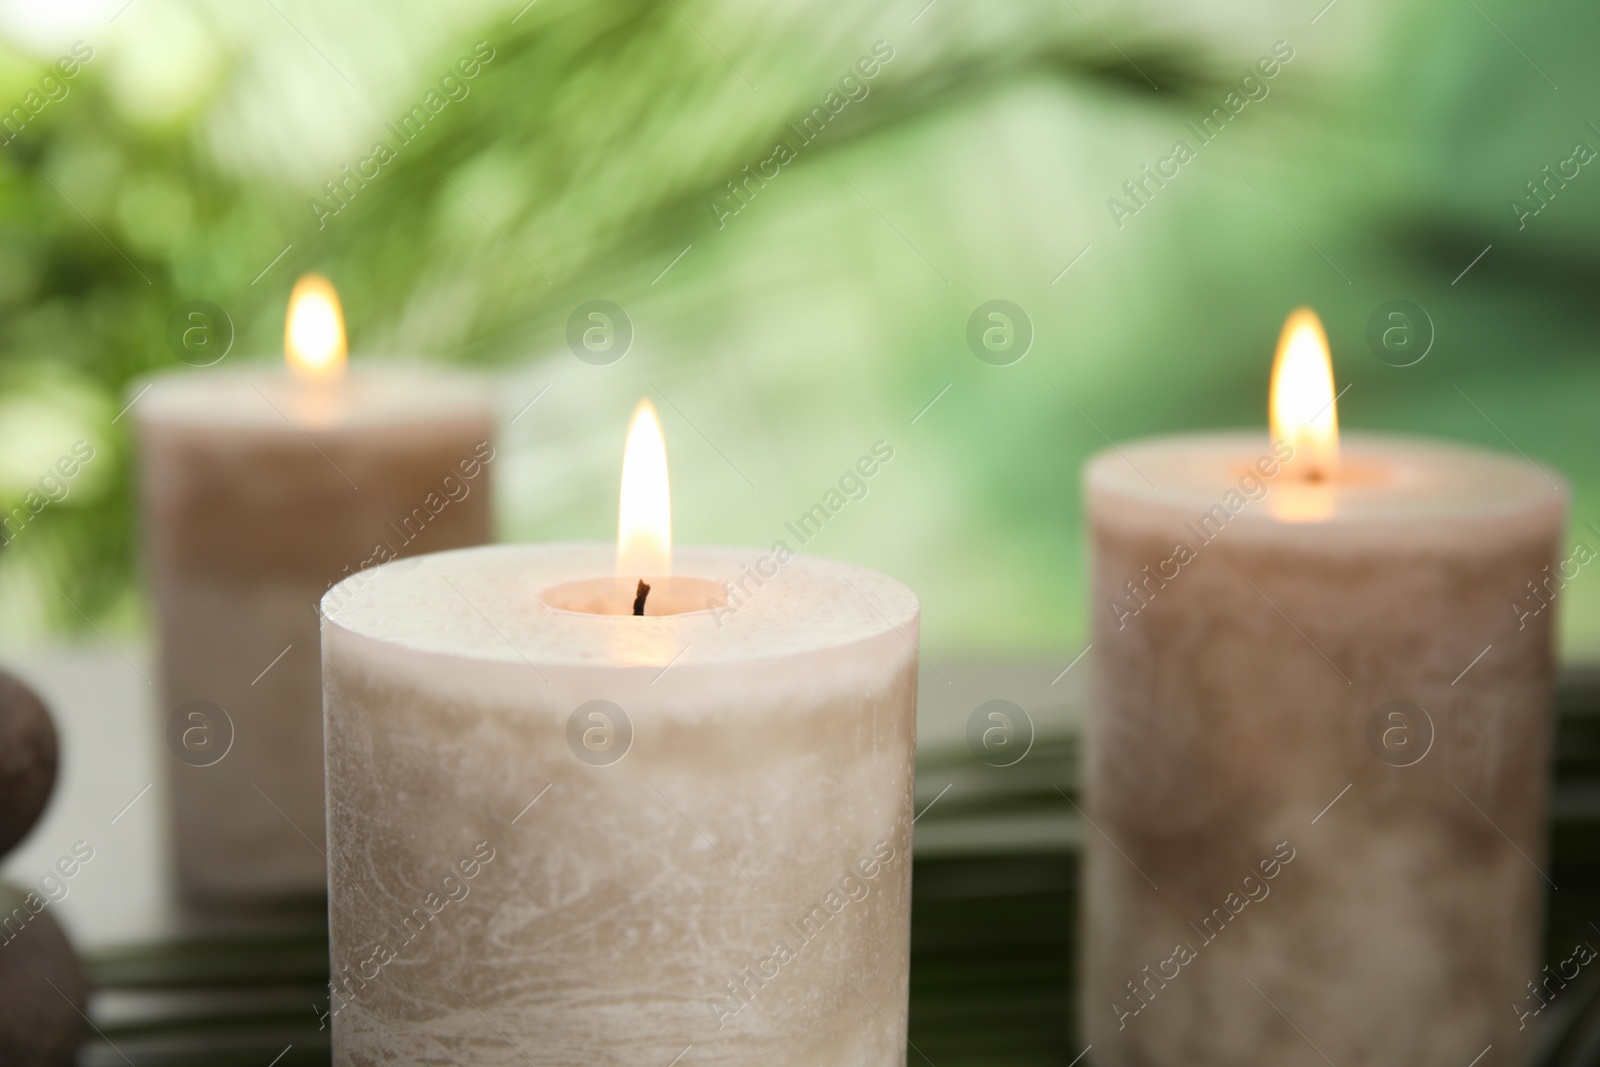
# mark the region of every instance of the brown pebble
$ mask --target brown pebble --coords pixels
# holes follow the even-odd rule
[[[0,1064],[34,1067],[70,1067],[84,1035],[88,985],[80,962],[43,896],[0,882]]]
[[[43,812],[54,786],[58,764],[57,736],[48,711],[40,699],[29,689],[9,674],[0,670],[0,856],[8,851],[26,836]]]

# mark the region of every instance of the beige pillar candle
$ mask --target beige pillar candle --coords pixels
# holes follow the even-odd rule
[[[1517,1013],[1539,971],[1551,678],[1551,614],[1530,594],[1557,560],[1567,497],[1549,473],[1520,458],[1409,438],[1308,436],[1300,426],[1276,434],[1176,437],[1126,445],[1093,458],[1084,475],[1093,541],[1096,685],[1087,753],[1085,948],[1081,1011],[1096,1062],[1107,1067],[1155,1064],[1396,1065],[1471,1062],[1492,1044],[1495,1064],[1526,1063],[1529,1047]],[[1332,421],[1331,378],[1306,417],[1316,428]]]
[[[325,600],[324,652],[333,978],[330,1003],[335,1063],[634,1064],[901,1066],[905,1058],[918,602],[904,586],[870,571],[789,553],[695,548],[670,556],[671,578],[650,577],[644,616],[632,616],[635,576],[611,577],[618,562],[609,544],[484,547],[395,562],[335,588]]]
[[[177,877],[186,896],[214,901],[321,894],[325,885],[318,601],[333,582],[396,556],[483,543],[490,538],[488,464],[493,459],[491,402],[483,390],[452,375],[359,370],[340,380],[308,381],[262,368],[169,374],[135,386],[146,570],[155,605],[160,637],[160,725],[172,750],[169,778]]]

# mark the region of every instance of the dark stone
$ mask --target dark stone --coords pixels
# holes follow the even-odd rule
[[[58,741],[48,710],[35,694],[9,674],[0,670],[0,856],[8,851],[26,836],[44,810],[54,785],[58,766]]]
[[[0,882],[0,986],[0,1063],[20,1067],[70,1067],[86,1029],[87,984],[80,962],[44,898]]]

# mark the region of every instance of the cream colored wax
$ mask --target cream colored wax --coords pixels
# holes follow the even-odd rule
[[[1156,1064],[1374,1067],[1471,1062],[1493,1044],[1493,1064],[1526,1063],[1531,1029],[1520,1029],[1541,928],[1553,614],[1529,594],[1557,561],[1567,498],[1552,476],[1519,458],[1404,438],[1346,437],[1338,475],[1323,484],[1290,484],[1264,434],[1158,439],[1099,454],[1084,476],[1093,538],[1095,689],[1088,748],[1084,976],[1080,1009],[1096,1063],[1109,1067]]]
[[[186,896],[213,901],[278,898],[325,892],[318,602],[331,583],[387,558],[486,542],[490,538],[488,468],[493,456],[491,405],[486,393],[453,377],[358,370],[342,381],[313,387],[269,371],[189,372],[154,379],[132,408],[138,431],[145,562],[160,627],[160,724],[174,753],[168,762],[177,878]]]
[[[677,549],[670,582],[656,581],[646,611],[697,609],[670,615],[589,614],[551,605],[604,606],[561,587],[613,571],[613,545],[485,547],[396,562],[335,588],[325,601],[324,652],[333,984],[329,1001],[336,1063],[639,1064],[897,1067],[905,1061],[918,603],[904,586],[870,571],[820,560],[724,549]],[[706,595],[734,581],[733,607],[705,611]],[[634,584],[616,583],[627,605]]]

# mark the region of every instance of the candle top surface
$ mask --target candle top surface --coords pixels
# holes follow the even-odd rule
[[[683,668],[786,657],[855,644],[899,629],[910,653],[914,646],[919,607],[916,596],[902,583],[866,568],[803,555],[781,556],[771,550],[688,546],[674,551],[672,578],[656,587],[678,582],[692,591],[670,606],[697,608],[666,615],[599,614],[551,606],[551,593],[564,587],[614,580],[631,598],[634,578],[613,579],[616,545],[596,542],[484,546],[411,557],[361,571],[335,586],[321,601],[325,624],[401,648],[464,659],[541,666],[663,666],[681,655]]]
[[[1334,476],[1319,482],[1299,481],[1281,470],[1283,443],[1276,453],[1266,433],[1239,432],[1162,437],[1129,442],[1097,453],[1084,468],[1084,486],[1090,497],[1113,509],[1163,511],[1198,516],[1217,506],[1225,507],[1233,521],[1256,527],[1295,525],[1346,528],[1447,521],[1453,523],[1496,522],[1528,515],[1544,516],[1565,509],[1568,492],[1560,476],[1522,457],[1441,441],[1393,435],[1347,434],[1340,443],[1340,463]]]
[[[130,412],[139,422],[263,431],[297,430],[312,431],[449,420],[488,414],[493,404],[488,389],[470,375],[424,367],[387,365],[376,367],[354,364],[345,378],[330,382],[303,381],[291,375],[283,364],[262,363],[221,369],[182,370],[160,374],[134,383],[129,393],[137,397]]]

